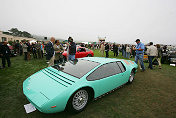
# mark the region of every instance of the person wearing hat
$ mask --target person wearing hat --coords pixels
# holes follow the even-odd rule
[[[138,64],[138,59],[139,61],[143,72],[144,70],[145,72],[144,62],[143,61],[144,51],[145,47],[143,43],[140,42],[140,39],[138,39],[135,41],[137,44],[135,50],[136,50],[135,63]]]

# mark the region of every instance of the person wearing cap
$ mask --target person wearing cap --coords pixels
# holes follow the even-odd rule
[[[149,47],[148,45],[147,52],[149,63],[149,64],[148,68],[153,69],[152,62],[154,58],[159,54],[156,53],[158,53],[157,49],[153,44],[153,42],[148,43],[151,45]]]
[[[144,51],[145,47],[143,43],[140,42],[140,39],[138,39],[135,41],[137,44],[135,50],[136,50],[135,63],[138,64],[138,60],[139,60],[142,70],[142,71],[146,71],[145,70],[143,59]]]

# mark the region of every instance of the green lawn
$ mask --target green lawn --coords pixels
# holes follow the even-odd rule
[[[68,118],[128,118],[136,118],[140,117],[143,118],[176,118],[176,67],[172,67],[168,65],[162,65],[162,69],[158,69],[156,66],[154,70],[147,69],[145,72],[140,72],[139,69],[137,73],[134,82],[130,85],[126,85],[110,94],[103,97],[95,101],[91,102],[83,112],[74,115],[67,112],[63,112],[54,114],[45,114],[38,111],[28,114],[26,114],[23,105],[29,103],[23,94],[22,88],[22,84],[25,79],[39,70],[46,67],[45,59],[40,60],[38,59],[33,59],[29,61],[24,61],[21,56],[11,58],[12,67],[3,69],[0,70],[0,118]],[[100,56],[99,51],[94,51],[95,56]],[[112,51],[110,52],[110,57],[114,59]],[[145,64],[146,68],[148,65],[146,62]],[[122,58],[120,55],[118,58]]]

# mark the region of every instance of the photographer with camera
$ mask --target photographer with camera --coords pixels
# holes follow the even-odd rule
[[[73,43],[73,38],[71,37],[68,38],[68,44],[67,42],[68,50],[67,48],[68,52],[68,60],[75,60],[76,49],[76,45],[74,41]]]

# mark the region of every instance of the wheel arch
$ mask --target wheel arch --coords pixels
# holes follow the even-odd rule
[[[87,57],[93,57],[92,54],[87,54],[86,58]]]
[[[81,89],[85,89],[88,90],[88,91],[91,96],[91,100],[95,98],[94,97],[95,93],[93,88],[89,86],[83,86],[85,87],[81,87],[77,89],[72,93],[70,97],[79,90]]]
[[[89,95],[90,95],[90,97],[89,101],[93,100],[95,95],[94,89],[92,87],[88,86],[83,86],[85,87],[81,87],[75,90],[74,89],[74,93],[73,91],[71,95],[70,95],[65,108],[66,110],[68,106],[69,101],[70,103],[70,97],[71,99],[73,95],[78,91],[82,89],[86,89],[87,90]]]
[[[137,69],[133,67],[132,70],[134,73],[135,75],[136,73],[136,71]]]

